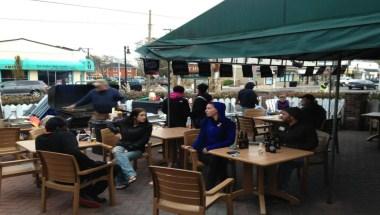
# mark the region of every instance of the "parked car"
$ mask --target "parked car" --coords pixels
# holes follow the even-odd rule
[[[340,81],[340,85],[343,86],[348,86],[348,83],[353,80],[351,77],[341,77]]]
[[[0,92],[3,94],[29,94],[33,96],[34,97],[40,97],[42,94],[47,93],[48,87],[43,81],[22,80],[17,80],[15,81],[11,81],[1,82],[0,85]]]
[[[347,85],[349,89],[362,89],[360,90],[369,89],[376,89],[376,85],[372,81],[366,80],[356,79],[352,79]]]

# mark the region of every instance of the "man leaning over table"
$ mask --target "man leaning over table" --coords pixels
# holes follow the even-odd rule
[[[318,146],[318,140],[316,132],[312,124],[308,123],[303,120],[302,113],[301,109],[296,107],[292,107],[281,111],[283,120],[288,126],[287,131],[277,133],[280,139],[281,144],[287,147],[306,150],[312,150]],[[295,160],[284,163],[279,166],[279,171],[280,181],[279,185],[281,190],[287,190],[292,171],[296,168],[302,167],[304,164],[303,158],[298,160]]]
[[[36,138],[36,150],[40,150],[60,153],[72,155],[74,156],[79,166],[79,169],[82,170],[93,168],[104,164],[104,162],[92,160],[83,153],[82,153],[78,147],[78,143],[74,134],[68,131],[67,126],[65,120],[59,117],[53,117],[47,121],[45,127],[46,133],[41,135]],[[88,186],[80,190],[80,205],[87,207],[98,208],[102,205],[99,204],[106,201],[106,199],[98,197],[107,187],[107,181],[100,181],[92,185]],[[96,178],[107,174],[106,170],[97,172],[86,177]]]

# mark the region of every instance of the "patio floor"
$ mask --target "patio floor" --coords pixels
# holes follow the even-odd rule
[[[303,198],[301,204],[297,206],[292,206],[280,200],[267,198],[267,209],[269,214],[314,214],[318,215],[331,214],[337,215],[358,214],[379,214],[380,208],[380,168],[380,153],[376,143],[367,143],[365,140],[369,132],[349,131],[340,131],[340,144],[341,152],[337,157],[334,204],[326,204],[327,189],[323,184],[323,175],[322,166],[311,167],[309,177],[309,194]],[[152,186],[149,185],[150,177],[145,160],[140,160],[138,171],[138,180],[125,190],[116,191],[117,206],[111,207],[105,205],[99,209],[80,208],[80,214],[102,214],[113,215],[122,214],[141,215],[152,214]],[[0,200],[0,213],[5,215],[40,214],[40,193],[31,176],[21,176],[4,180]],[[48,198],[47,214],[71,214],[71,198],[69,194],[58,192],[50,190]],[[258,202],[256,197],[252,196],[238,199],[234,202],[234,214],[240,215],[253,214],[258,214]],[[210,215],[226,215],[224,203],[218,203],[206,212]],[[291,193],[298,195],[298,180],[293,177]],[[240,177],[238,172],[238,182]],[[102,195],[107,196],[107,192]]]

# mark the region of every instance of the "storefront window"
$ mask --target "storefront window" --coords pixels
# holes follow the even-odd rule
[[[1,70],[1,74],[0,76],[1,80],[0,81],[3,82],[7,81],[11,81],[15,80],[15,79],[13,71],[9,70]],[[24,78],[21,80],[28,80],[28,72],[26,71],[24,71]]]
[[[59,72],[53,71],[38,71],[38,79],[44,81],[47,85],[51,86],[63,84],[72,84],[73,80],[72,72],[70,71],[57,71]]]

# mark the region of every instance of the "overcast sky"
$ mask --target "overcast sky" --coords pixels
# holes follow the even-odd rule
[[[159,38],[169,31],[163,29],[174,29],[182,25],[221,2],[223,0],[48,0],[44,1],[36,0],[2,0],[0,10],[0,40],[18,38],[22,37],[42,42],[74,48],[84,47],[85,48],[90,48],[90,52],[97,55],[111,55],[119,58],[123,58],[123,46],[128,45],[134,50],[135,44],[148,36],[148,10],[152,9],[152,37]],[[131,61],[137,55],[133,54],[127,58]],[[70,6],[70,4],[81,5],[79,6]],[[67,5],[58,4],[56,3],[63,3]],[[110,10],[101,9],[99,8],[106,8]]]

